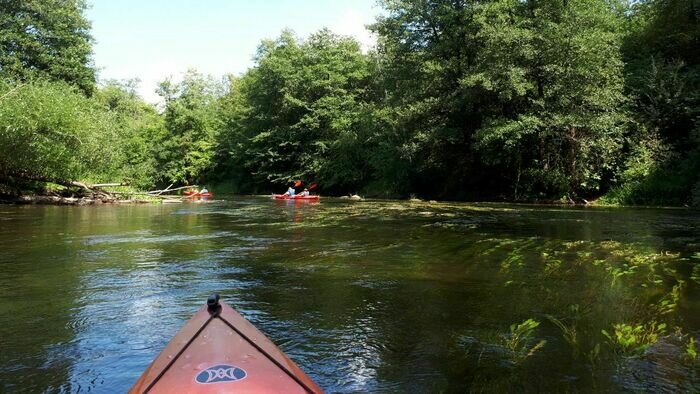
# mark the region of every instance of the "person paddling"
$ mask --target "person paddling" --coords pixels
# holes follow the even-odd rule
[[[294,197],[296,193],[293,183],[292,185],[291,183],[287,191],[287,192],[284,193],[284,195],[288,195],[290,197]]]

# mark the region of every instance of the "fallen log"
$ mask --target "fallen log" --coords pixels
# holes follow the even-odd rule
[[[8,174],[9,179],[16,178],[23,179],[27,181],[35,181],[52,183],[67,187],[77,187],[84,190],[89,192],[93,192],[93,186],[79,181],[63,179],[55,178],[31,173],[27,172],[20,172],[16,173],[12,173]]]
[[[76,187],[80,188],[89,192],[93,192],[92,188],[86,184],[82,182],[71,180],[61,179],[49,177],[28,173],[15,173],[10,175],[10,177],[20,178],[29,181],[35,181],[52,183],[67,187]]]
[[[84,196],[102,200],[114,200],[116,195],[127,196],[148,196],[163,199],[183,198],[179,195],[163,194],[167,192],[172,192],[185,189],[198,189],[198,185],[191,185],[173,188],[174,182],[164,189],[144,192],[136,192],[132,191],[122,192],[104,190],[103,188],[110,187],[129,186],[129,183],[119,182],[89,184],[79,181],[55,178],[22,171],[17,173],[6,174],[10,178],[17,178],[29,181],[35,181],[51,183],[70,188],[72,187],[81,189],[79,194]]]
[[[159,190],[155,190],[147,192],[149,194],[158,194],[167,191],[175,191],[185,189],[194,188],[198,189],[198,186],[196,185],[189,185],[191,186],[186,186],[170,189],[166,188],[166,189]]]
[[[157,195],[161,195],[164,192],[169,190],[174,184],[175,183],[171,183],[167,188],[162,191],[161,190],[158,194],[157,192]]]
[[[129,186],[129,184],[127,183],[105,183],[101,184],[94,184],[90,185],[91,187],[96,188],[106,187],[125,186]]]
[[[123,192],[119,192],[113,191],[115,192],[110,192],[111,194],[118,195],[138,195],[142,196],[159,197],[166,197],[164,196],[160,196],[152,194],[149,192],[139,192],[133,191]]]

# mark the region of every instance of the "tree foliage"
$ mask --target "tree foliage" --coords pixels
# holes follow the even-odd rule
[[[116,159],[110,174],[104,174],[110,179],[128,183],[134,186],[142,188],[149,188],[163,180],[158,170],[157,156],[163,146],[159,143],[167,138],[167,133],[163,116],[158,112],[154,106],[146,103],[136,94],[137,80],[124,82],[114,81],[108,81],[97,89],[94,98],[101,111],[109,116],[111,129],[118,137],[113,148],[118,149],[120,153]]]
[[[391,71],[388,76],[394,97],[392,101],[407,119],[398,126],[413,129],[404,144],[421,171],[434,183],[436,173],[443,178],[449,194],[459,193],[456,189],[478,189],[483,186],[502,191],[510,189],[518,199],[518,186],[531,196],[541,194],[551,196],[595,192],[614,169],[614,155],[619,149],[624,113],[621,109],[623,84],[616,15],[606,2],[590,0],[540,2],[509,0],[487,2],[420,2],[393,0],[385,3],[390,12],[373,27],[382,37],[380,48]],[[499,174],[499,184],[492,184],[481,175]]]
[[[362,186],[366,176],[362,134],[365,130],[373,96],[369,60],[362,54],[358,43],[352,39],[335,35],[323,30],[300,42],[291,32],[284,32],[278,39],[263,42],[258,49],[255,68],[233,84],[224,106],[228,120],[223,140],[228,142],[232,159],[237,162],[239,171],[249,172],[255,181],[264,184],[279,184],[294,179],[320,180],[329,187],[345,188]]]
[[[164,116],[165,126],[168,132],[162,135],[155,152],[157,165],[157,171],[164,180],[175,182],[195,182],[201,180],[203,176],[213,165],[213,160],[216,149],[216,142],[219,129],[219,120],[217,115],[218,100],[221,95],[221,84],[209,77],[204,76],[194,71],[189,71],[181,82],[177,83],[167,80],[161,83],[159,92],[165,100],[166,106]]]
[[[63,81],[80,88],[83,92],[91,93],[95,86],[95,72],[91,64],[92,40],[89,32],[90,24],[83,14],[86,5],[84,0],[2,0],[0,4],[0,76],[8,79],[25,80],[32,78],[44,78],[56,81]]]
[[[631,108],[636,120],[634,130],[628,138],[630,148],[626,155],[626,161],[620,181],[609,196],[612,201],[630,204],[698,204],[700,200],[700,148],[700,58],[697,49],[700,45],[700,3],[696,0],[645,0],[630,3],[625,11],[625,36],[622,49],[626,66],[626,86]]]
[[[118,141],[117,135],[112,131],[109,118],[93,102],[71,87],[63,83],[40,82],[13,86],[5,84],[0,87],[0,176],[5,177],[15,177],[31,179],[54,179],[77,180],[95,176],[110,166],[120,153],[112,148]]]
[[[488,0],[382,0],[385,11],[370,28],[377,36],[377,48],[364,53],[356,40],[323,30],[301,39],[288,30],[258,46],[253,67],[243,74],[217,80],[190,70],[180,82],[164,81],[159,90],[166,104],[161,112],[135,95],[134,82],[108,82],[96,86],[90,61],[91,41],[82,1],[7,1],[0,4],[0,75],[5,81],[0,88],[0,178],[29,173],[46,178],[126,180],[140,187],[178,183],[227,182],[240,192],[269,192],[294,179],[318,183],[326,194],[358,192],[379,196],[416,196],[449,199],[580,200],[605,196],[605,200],[620,203],[686,204],[700,201],[700,58],[699,0]]]

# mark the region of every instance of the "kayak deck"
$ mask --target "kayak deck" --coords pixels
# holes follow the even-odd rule
[[[227,392],[248,393],[319,393],[323,392],[303,371],[263,334],[244,318],[230,307],[222,302],[218,302],[218,295],[214,304],[212,296],[207,304],[216,306],[204,306],[193,316],[145,371],[132,388],[129,393],[169,393],[176,392],[199,393],[223,393]]]

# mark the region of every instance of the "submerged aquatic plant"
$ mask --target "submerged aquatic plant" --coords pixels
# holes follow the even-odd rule
[[[568,306],[573,317],[560,319],[550,315],[546,318],[561,330],[563,339],[571,346],[574,358],[578,357],[580,353],[580,346],[577,327],[581,316],[581,311],[578,304]]]
[[[697,283],[700,284],[700,264],[698,264],[694,266],[690,277],[691,279],[692,280]],[[700,254],[696,254],[699,255],[700,255]]]
[[[605,251],[605,258],[593,260],[593,264],[597,266],[604,266],[606,270],[613,278],[613,286],[618,279],[627,276],[632,276],[639,272],[647,272],[647,281],[653,284],[660,284],[661,277],[657,271],[657,266],[661,266],[662,270],[665,274],[672,275],[677,272],[666,263],[672,261],[678,260],[681,254],[664,251],[659,252],[633,244],[625,244],[614,241],[603,241],[599,245],[602,251]]]
[[[685,357],[689,360],[695,362],[698,358],[698,353],[694,337],[690,337],[685,351]]]
[[[611,286],[614,286],[618,279],[625,276],[633,275],[639,267],[633,265],[631,266],[626,263],[624,263],[621,267],[609,266],[606,267],[606,271],[612,276]]]
[[[510,352],[515,361],[521,361],[531,356],[539,350],[546,344],[546,340],[540,340],[533,346],[531,346],[535,329],[541,324],[539,322],[533,319],[528,319],[518,324],[512,324],[510,327],[510,333],[504,336],[502,343],[505,348]]]
[[[656,310],[661,314],[669,314],[675,312],[681,297],[681,292],[685,286],[685,281],[679,279],[670,292],[661,299],[655,306]]]
[[[643,352],[650,346],[656,343],[660,336],[664,334],[667,326],[665,323],[658,323],[653,321],[647,324],[632,325],[623,323],[615,324],[612,335],[605,330],[602,330],[602,334],[606,337],[615,350],[624,354],[639,354]]]
[[[563,261],[560,259],[547,253],[543,252],[542,257],[545,263],[544,272],[545,277],[550,276],[554,274],[559,271],[563,264]]]
[[[514,267],[512,266],[519,267],[524,267],[524,259],[523,255],[521,251],[522,248],[516,248],[510,253],[508,255],[501,263],[501,272],[506,273],[510,271]]]
[[[586,354],[586,358],[591,369],[591,370],[595,370],[596,366],[597,366],[599,361],[600,361],[600,343],[596,343],[590,351]]]

